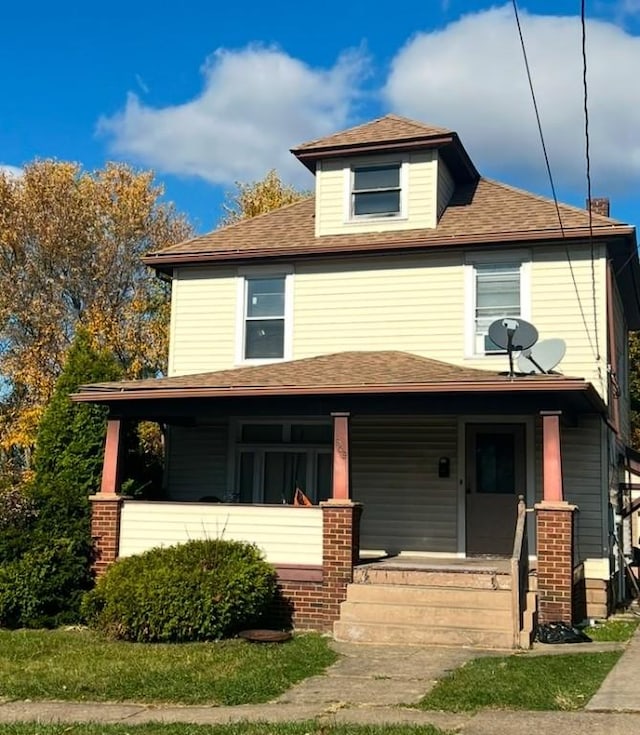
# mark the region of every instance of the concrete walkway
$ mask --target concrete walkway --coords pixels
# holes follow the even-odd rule
[[[476,714],[425,712],[406,706],[417,703],[439,678],[474,657],[505,653],[454,648],[386,647],[335,643],[335,648],[343,657],[323,675],[310,678],[293,687],[272,703],[229,707],[191,707],[120,704],[53,702],[0,702],[0,723],[23,721],[78,723],[84,722],[140,724],[145,722],[211,724],[266,721],[273,722],[315,720],[326,724],[341,723],[366,724],[402,723],[419,725],[432,724],[445,730],[470,735],[500,735],[510,733],[521,735],[538,735],[542,731],[560,731],[565,735],[603,734],[624,735],[640,731],[640,629],[584,712],[539,712],[487,711]],[[526,655],[610,650],[620,644],[595,644],[537,646]]]

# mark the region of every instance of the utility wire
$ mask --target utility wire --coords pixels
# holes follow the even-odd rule
[[[591,264],[593,315],[595,335],[596,358],[599,362],[600,356],[598,330],[597,303],[595,269],[595,246],[593,236],[592,195],[590,165],[590,148],[588,102],[586,31],[586,0],[581,0],[581,33],[583,93],[586,171],[588,219],[589,225],[589,239]]]
[[[538,131],[549,181],[562,238],[564,242],[566,256],[580,312],[588,342],[596,360],[600,360],[599,349],[593,343],[577,283],[563,224],[560,210],[544,136],[527,54],[518,11],[517,0],[512,0],[513,8],[528,81],[536,119]]]

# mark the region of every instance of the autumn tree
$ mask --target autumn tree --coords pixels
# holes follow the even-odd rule
[[[98,171],[88,172],[75,163],[40,160],[27,165],[21,178],[0,175],[0,373],[2,377],[0,429],[0,453],[5,457],[28,456],[34,442],[39,422],[78,326],[83,324],[94,346],[107,349],[116,355],[126,377],[137,378],[163,370],[167,353],[169,288],[139,261],[142,255],[183,240],[190,235],[190,227],[171,205],[161,201],[162,191],[149,172],[136,172],[124,164],[110,163]]]
[[[221,226],[233,224],[241,220],[256,216],[295,202],[310,196],[309,192],[299,191],[293,187],[282,182],[276,171],[272,168],[262,180],[246,183],[236,182],[234,191],[227,192],[225,201],[223,205],[223,216],[220,222]]]

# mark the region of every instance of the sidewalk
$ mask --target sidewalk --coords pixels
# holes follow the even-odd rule
[[[186,707],[161,705],[49,702],[0,702],[0,723],[24,721],[77,723],[82,722],[139,724],[148,722],[171,723],[216,724],[265,721],[274,722],[316,720],[326,724],[341,723],[364,724],[403,723],[421,725],[429,724],[465,735],[500,735],[510,733],[521,735],[539,735],[541,731],[553,729],[567,735],[599,734],[624,735],[640,730],[640,629],[585,710],[578,712],[543,712],[485,711],[477,714],[425,712],[406,706],[417,703],[440,677],[474,657],[505,653],[453,648],[387,647],[334,643],[342,658],[322,675],[305,680],[285,693],[272,703],[229,707]],[[609,650],[619,644],[538,646],[528,655]]]

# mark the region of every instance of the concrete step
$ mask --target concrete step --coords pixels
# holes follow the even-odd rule
[[[340,621],[356,623],[377,623],[381,624],[433,626],[464,628],[474,628],[482,630],[510,631],[512,624],[511,609],[495,610],[450,606],[434,606],[414,604],[370,603],[342,602],[340,608]]]
[[[479,648],[508,649],[513,648],[513,636],[511,632],[502,632],[472,628],[461,628],[442,626],[393,625],[369,622],[348,622],[340,620],[334,623],[334,636],[336,640],[345,642],[400,645],[431,645],[466,646]]]
[[[457,608],[484,609],[495,611],[511,610],[511,590],[479,589],[475,588],[465,589],[450,587],[437,587],[384,584],[350,584],[347,588],[346,602],[371,604],[382,603],[438,606],[450,609]]]
[[[424,586],[457,587],[464,589],[511,589],[511,578],[509,574],[502,573],[489,569],[485,571],[471,570],[441,569],[435,570],[385,566],[379,568],[369,565],[354,568],[354,582],[362,584],[391,584],[411,586]]]

